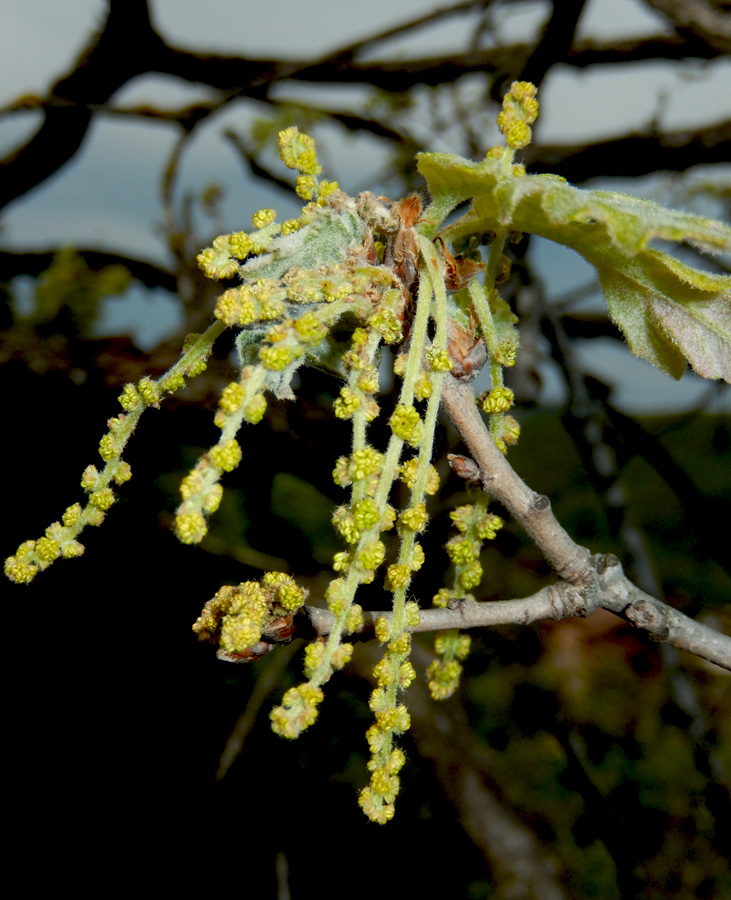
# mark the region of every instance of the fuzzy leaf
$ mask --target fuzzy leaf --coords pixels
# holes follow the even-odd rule
[[[473,196],[471,211],[439,233],[446,240],[459,240],[470,234],[505,229],[534,233],[575,249],[597,268],[613,320],[620,327],[633,353],[679,379],[688,361],[700,375],[731,381],[731,278],[694,269],[649,246],[651,240],[685,242],[707,252],[731,253],[731,229],[725,224],[686,213],[668,210],[656,203],[613,192],[577,189],[556,176],[516,176],[503,174],[499,162],[492,160],[472,163],[448,154],[422,154],[417,163],[433,194],[459,202]]]
[[[352,202],[338,211],[328,208],[315,208],[312,212],[312,221],[299,230],[288,235],[275,238],[266,253],[250,258],[240,266],[240,274],[244,280],[255,280],[261,278],[281,279],[287,271],[296,268],[307,269],[341,261],[346,258],[348,248],[361,244],[365,231],[363,224],[355,212]]]
[[[596,263],[600,279],[613,321],[621,328],[633,354],[648,361],[677,378],[683,374],[687,360],[698,374],[710,379],[722,379],[731,384],[731,284],[719,287],[720,276],[710,276],[686,266],[671,257],[648,248],[643,252],[640,262],[627,264],[621,269]]]
[[[492,190],[502,177],[502,167],[500,161],[493,159],[488,159],[478,162],[471,161],[453,154],[439,153],[418,153],[417,158],[417,169],[426,180],[432,197],[442,205],[448,200],[453,208],[462,202],[480,193]]]

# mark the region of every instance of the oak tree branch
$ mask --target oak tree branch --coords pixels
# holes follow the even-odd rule
[[[454,598],[443,608],[420,610],[420,623],[407,629],[412,633],[518,624],[588,615],[600,607],[617,615],[645,632],[655,641],[667,642],[731,671],[731,638],[688,617],[638,588],[624,573],[618,559],[612,555],[592,555],[588,549],[576,543],[555,518],[548,498],[532,491],[515,472],[494,442],[477,408],[472,388],[449,375],[445,378],[442,397],[443,405],[471,452],[484,489],[509,510],[530,536],[561,579],[526,598],[499,601],[475,602]],[[294,636],[310,638],[328,636],[336,621],[332,612],[318,607],[306,606],[298,612],[287,640]],[[363,623],[352,637],[357,640],[371,640],[375,635],[376,620],[381,617],[390,618],[391,613],[384,611],[363,611]],[[274,648],[278,638],[263,631],[261,653]],[[219,650],[218,657],[233,662],[244,661],[231,656]]]
[[[731,638],[685,616],[678,611],[642,591],[625,576],[619,563],[614,556],[592,556],[588,549],[575,543],[553,515],[549,499],[533,492],[514,471],[491,437],[477,408],[471,387],[447,375],[443,390],[444,407],[467,445],[479,469],[483,487],[493,497],[505,506],[524,528],[565,584],[572,586],[584,596],[584,614],[600,606],[626,619],[646,631],[656,640],[665,641],[731,670]],[[579,603],[576,611],[568,615],[583,614]]]

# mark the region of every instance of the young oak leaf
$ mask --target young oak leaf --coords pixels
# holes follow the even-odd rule
[[[731,384],[731,284],[729,280],[699,272],[666,255],[650,249],[643,252],[642,265],[626,265],[622,270],[597,264],[600,280],[613,320],[623,332],[633,354],[648,361],[678,379],[683,373],[687,360],[698,374],[709,379],[722,379]]]
[[[731,277],[698,271],[649,246],[651,240],[685,242],[707,252],[731,253],[731,229],[727,225],[690,214],[668,210],[658,204],[612,192],[577,189],[556,176],[497,176],[494,167],[481,163],[471,164],[447,154],[422,154],[417,165],[433,190],[441,191],[444,197],[463,199],[468,188],[475,192],[473,206],[462,218],[439,233],[446,240],[458,240],[467,235],[501,228],[534,233],[575,249],[597,268],[613,320],[621,329],[633,353],[678,379],[683,374],[686,359],[702,377],[731,381]]]
[[[444,241],[453,241],[500,228],[534,233],[574,248],[583,255],[594,245],[609,244],[625,256],[635,256],[652,240],[682,241],[712,253],[731,253],[731,228],[723,223],[680,211],[670,210],[655,202],[609,191],[579,189],[555,175],[514,175],[503,172],[499,161],[490,159],[475,163],[452,154],[438,153],[422,153],[417,156],[417,166],[435,199],[454,201],[455,206],[469,198],[474,197],[473,207],[455,223],[439,231]]]

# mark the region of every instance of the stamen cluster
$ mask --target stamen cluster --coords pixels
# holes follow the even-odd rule
[[[441,588],[432,600],[434,606],[443,607],[453,600],[461,599],[473,603],[475,599],[471,592],[481,583],[483,573],[480,557],[484,540],[493,540],[504,523],[500,517],[487,511],[488,498],[483,493],[473,504],[458,507],[449,514],[457,529],[457,533],[446,543],[446,549],[453,566],[453,578],[450,588]],[[430,693],[434,699],[445,699],[452,695],[458,686],[462,670],[462,661],[468,656],[471,642],[469,636],[460,634],[456,629],[436,633],[435,650],[440,657],[431,663],[427,672]]]

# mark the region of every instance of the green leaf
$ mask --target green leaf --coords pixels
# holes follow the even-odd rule
[[[474,162],[452,154],[440,153],[418,153],[417,158],[417,169],[426,180],[433,199],[441,206],[451,203],[451,209],[466,200],[495,187],[502,176],[502,166],[500,161],[493,159],[486,159],[480,162]]]
[[[474,205],[461,219],[439,232],[446,241],[462,240],[468,235],[503,229],[537,234],[575,249],[597,268],[613,320],[620,327],[633,353],[679,379],[688,361],[698,373],[709,379],[722,378],[731,384],[731,278],[694,269],[649,246],[652,240],[683,242],[710,253],[731,253],[731,228],[722,223],[686,213],[668,210],[656,203],[613,192],[576,189],[557,176],[516,176],[504,173],[500,161],[488,160],[476,164],[448,154],[421,154],[417,164],[438,202],[461,202],[472,196]]]
[[[697,373],[708,379],[722,379],[731,384],[731,292],[728,279],[719,287],[720,276],[711,276],[693,269],[662,253],[650,249],[644,251],[640,260],[627,264],[623,269],[597,264],[600,280],[613,321],[619,326],[626,338],[633,354],[650,362],[676,378],[680,378],[688,361]]]

